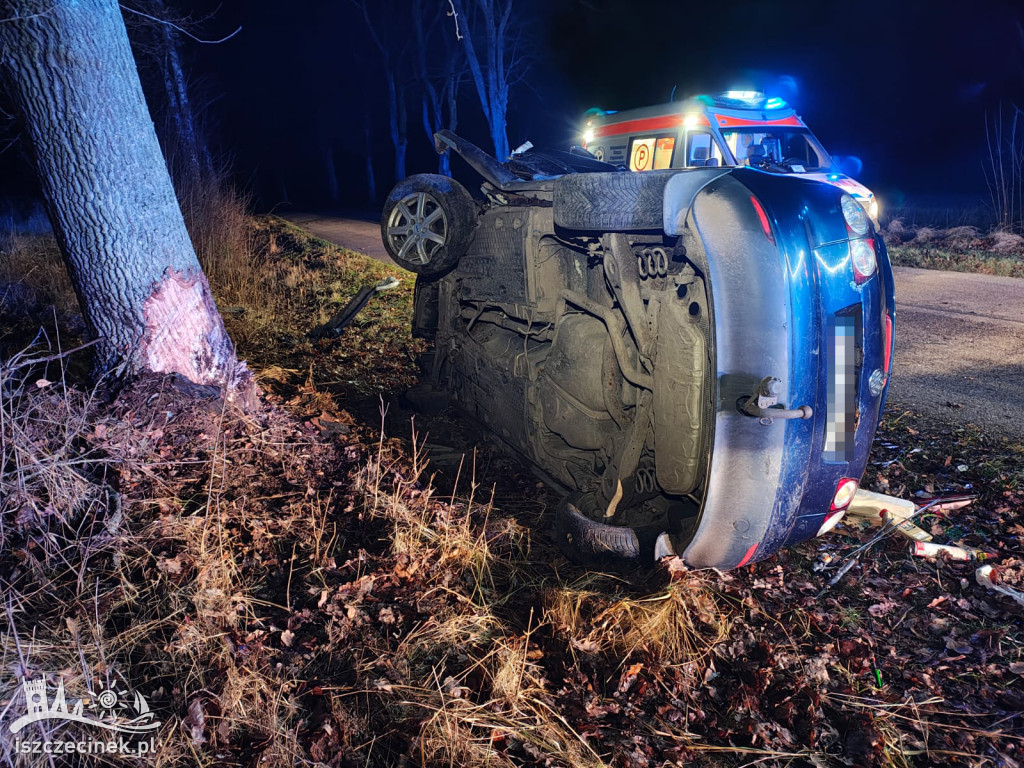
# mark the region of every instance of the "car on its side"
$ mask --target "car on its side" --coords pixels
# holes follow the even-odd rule
[[[735,568],[829,529],[840,519],[856,492],[886,396],[893,345],[893,279],[884,245],[862,205],[835,186],[749,167],[701,167],[632,173],[572,152],[528,150],[500,163],[460,137],[445,131],[435,136],[439,151],[454,150],[481,175],[480,198],[445,176],[417,175],[393,188],[382,212],[382,238],[394,259],[417,273],[413,332],[434,342],[424,361],[423,383],[439,398],[451,402],[528,461],[565,497],[555,516],[559,545],[576,560],[636,564],[674,553],[693,567]]]
[[[837,186],[861,203],[877,226],[880,205],[872,191],[844,173],[796,112],[784,100],[754,91],[727,91],[711,95],[702,95],[680,102],[616,112],[595,109],[588,112],[582,138],[582,145],[598,159],[636,171],[681,168],[731,166],[756,167],[776,173],[795,174]]]

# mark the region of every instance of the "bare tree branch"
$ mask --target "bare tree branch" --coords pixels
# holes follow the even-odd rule
[[[121,4],[120,8],[124,11],[143,17],[157,23],[169,26],[180,32],[195,41],[204,44],[219,44],[228,41],[242,31],[241,25],[234,31],[228,35],[218,40],[205,40],[198,37],[182,27],[170,21],[158,18],[154,16]]]
[[[456,40],[461,41],[463,38],[460,31],[458,13],[456,10],[453,0],[448,0],[450,11],[446,14],[454,19]]]

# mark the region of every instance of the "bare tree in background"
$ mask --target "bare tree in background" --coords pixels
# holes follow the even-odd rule
[[[437,0],[413,0],[412,12],[416,54],[417,80],[421,89],[421,111],[422,123],[429,143],[433,147],[433,135],[444,127],[453,132],[457,130],[459,90],[465,69],[465,60],[462,48],[443,22],[448,14],[448,6],[440,4]],[[450,176],[450,153],[441,153],[439,157],[438,173]]]
[[[373,158],[372,128],[369,109],[364,113],[363,128],[363,136],[365,156],[365,166],[368,202],[372,204],[377,202],[376,176],[374,167]]]
[[[405,179],[406,174],[407,134],[408,116],[406,100],[406,91],[409,80],[406,69],[408,64],[408,45],[404,40],[403,27],[396,22],[408,8],[408,0],[397,2],[389,0],[352,0],[361,13],[371,40],[381,56],[382,68],[386,83],[389,117],[389,133],[394,151],[395,182]]]
[[[160,135],[176,184],[195,183],[212,178],[215,170],[207,136],[201,125],[200,113],[195,104],[184,63],[182,43],[186,36],[203,43],[215,42],[200,40],[187,29],[195,24],[189,19],[181,18],[177,10],[161,0],[134,0],[130,6],[124,6],[130,39],[151,98],[163,96],[163,127]]]
[[[996,115],[992,117],[986,115],[986,132],[989,157],[984,169],[992,206],[999,230],[1011,231],[1024,226],[1024,124],[1024,111],[1014,105],[1009,116],[1004,115],[1004,105],[1000,104]]]
[[[123,364],[129,372],[147,370],[181,374],[195,383],[218,385],[246,399],[254,392],[251,376],[237,359],[188,235],[143,94],[117,0],[0,0],[0,68],[24,121],[39,174],[50,218],[91,336],[96,338],[100,371]]]
[[[495,155],[501,161],[509,156],[509,143],[507,133],[507,115],[509,96],[512,86],[521,81],[529,67],[530,59],[525,33],[524,14],[514,12],[516,0],[449,0],[459,37],[482,109],[488,123]]]

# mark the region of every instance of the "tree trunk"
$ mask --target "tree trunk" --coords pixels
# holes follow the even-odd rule
[[[366,174],[368,201],[371,205],[377,204],[377,193],[373,157],[372,129],[369,110],[364,113],[364,142],[366,166]]]
[[[406,178],[406,150],[407,146],[406,127],[406,115],[404,101],[404,88],[400,89],[396,84],[397,76],[394,70],[388,69],[386,74],[388,89],[389,117],[389,132],[394,151],[395,184]]]
[[[1,0],[0,40],[2,65],[25,122],[54,229],[90,333],[99,340],[97,363],[102,373],[124,362],[129,373],[144,370],[178,373],[199,384],[215,384],[250,396],[252,379],[236,356],[191,245],[144,98],[117,0]]]
[[[334,154],[334,149],[330,139],[326,139],[326,146],[324,164],[327,175],[328,192],[330,203],[337,204],[340,200],[340,185],[337,173]]]
[[[483,113],[486,119],[494,148],[494,155],[501,162],[509,157],[509,142],[507,136],[507,107],[510,69],[514,66],[516,58],[515,40],[509,40],[509,25],[512,20],[513,0],[470,0],[468,5],[461,0],[452,0],[452,7],[465,26],[462,40],[467,62]],[[473,8],[472,13],[466,14],[466,7]]]
[[[170,24],[160,23],[159,28],[163,50],[163,78],[169,109],[176,133],[174,144],[184,152],[186,167],[183,173],[197,183],[212,176],[213,164],[208,145],[199,130],[196,114],[191,101],[185,75],[182,66],[178,40]],[[161,18],[168,16],[165,4],[160,0],[153,4],[156,17]]]

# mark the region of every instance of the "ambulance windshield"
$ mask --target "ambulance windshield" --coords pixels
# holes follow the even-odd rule
[[[826,170],[831,166],[831,159],[817,140],[808,130],[766,126],[723,128],[722,134],[738,165],[767,168],[799,173]]]

